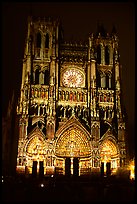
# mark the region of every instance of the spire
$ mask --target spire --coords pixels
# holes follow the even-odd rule
[[[97,28],[97,37],[99,34],[103,37],[106,37],[106,29],[105,29],[103,24],[102,23],[98,23]]]

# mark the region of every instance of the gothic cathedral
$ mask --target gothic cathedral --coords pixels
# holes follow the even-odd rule
[[[109,163],[111,173],[116,172],[117,168],[125,166],[126,161],[125,130],[125,122],[123,116],[121,104],[120,69],[120,61],[118,37],[115,32],[105,34],[101,31],[95,34],[91,34],[86,43],[82,43],[74,42],[68,43],[64,41],[61,26],[58,20],[47,20],[43,18],[39,19],[29,18],[28,23],[28,27],[25,45],[22,74],[22,81],[19,101],[17,107],[17,114],[19,121],[19,134],[17,164],[16,171],[31,174],[33,170],[34,163],[38,172],[42,165],[44,175],[53,174],[60,174],[64,175],[67,171],[67,166],[69,166],[70,175],[74,173],[76,165],[78,176],[94,172],[100,172],[102,164],[105,172]]]

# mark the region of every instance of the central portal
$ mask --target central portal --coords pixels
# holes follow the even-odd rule
[[[69,128],[58,137],[55,150],[56,154],[56,156],[63,157],[68,157],[72,158],[79,157],[89,157],[91,154],[91,150],[88,139],[85,133],[79,129],[78,128],[78,127],[73,126]]]
[[[55,147],[55,154],[57,158],[56,167],[58,168],[62,168],[65,175],[73,175],[77,176],[81,174],[81,169],[83,172],[85,168],[86,169],[90,168],[91,149],[90,145],[89,140],[90,137],[88,132],[87,131],[81,124],[79,125],[77,121],[73,121],[73,124],[69,125],[66,124],[65,127],[58,131],[60,133],[58,134],[57,135],[57,139]],[[62,164],[61,162],[58,161],[61,160],[62,160]]]

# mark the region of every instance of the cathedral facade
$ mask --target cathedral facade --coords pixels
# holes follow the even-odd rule
[[[45,175],[48,174],[66,174],[69,170],[70,174],[74,174],[76,169],[78,175],[89,174],[93,172],[99,172],[103,165],[104,173],[109,165],[111,172],[115,172],[119,167],[125,166],[126,157],[125,134],[125,124],[121,107],[120,67],[120,61],[118,37],[115,32],[105,34],[101,31],[95,34],[91,34],[85,43],[71,42],[68,43],[64,41],[60,24],[58,20],[34,19],[29,17],[27,35],[25,45],[22,74],[22,81],[19,101],[17,107],[17,113],[19,124],[19,133],[17,163],[16,171],[31,174],[35,163],[37,173],[41,167]]]

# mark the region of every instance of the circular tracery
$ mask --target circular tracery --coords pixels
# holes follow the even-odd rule
[[[84,85],[84,76],[79,70],[75,69],[70,69],[66,71],[65,71],[63,75],[63,79],[62,81],[64,86],[69,87],[80,87]]]

